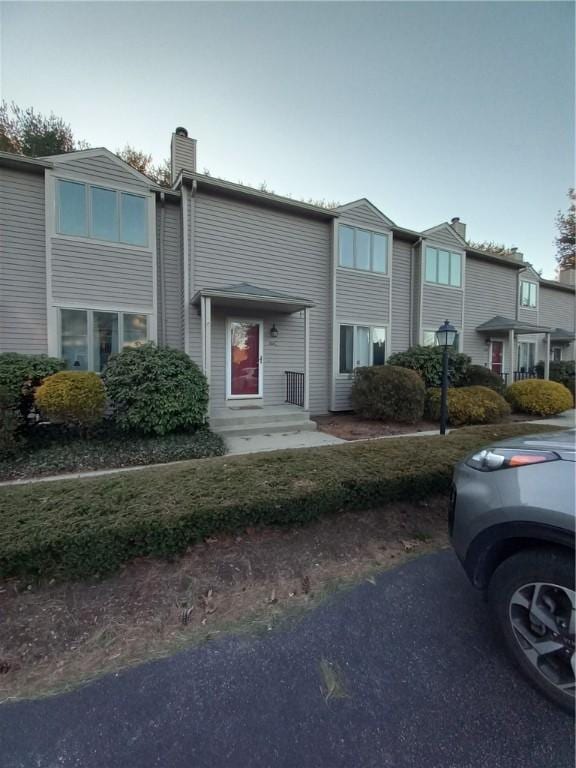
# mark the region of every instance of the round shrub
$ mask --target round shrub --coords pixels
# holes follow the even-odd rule
[[[16,398],[18,408],[23,418],[26,419],[34,404],[34,390],[45,378],[58,372],[65,368],[65,362],[61,359],[49,357],[45,355],[26,355],[18,353],[0,353],[0,386],[7,394]]]
[[[454,426],[491,423],[498,422],[510,415],[510,407],[504,398],[492,389],[482,386],[469,386],[471,387],[448,388],[448,422]],[[436,388],[427,390],[427,413],[433,420],[439,420],[441,403],[441,389]]]
[[[506,391],[505,396],[514,411],[541,416],[553,416],[573,407],[573,400],[571,392],[564,386],[558,382],[536,379],[529,379],[518,381],[509,386]]]
[[[492,389],[500,394],[504,394],[505,386],[501,376],[485,366],[475,365],[470,365],[468,368],[464,377],[464,382],[463,386],[482,386]]]
[[[60,372],[46,378],[36,391],[35,396],[36,405],[44,416],[50,421],[71,426],[88,427],[97,423],[103,418],[106,402],[106,396],[103,383],[97,374],[90,372]]]
[[[22,423],[22,419],[17,406],[17,398],[5,388],[0,388],[0,460],[8,457],[15,453],[19,444],[18,431]]]
[[[151,342],[138,347],[128,348],[111,357],[103,376],[107,394],[110,400],[114,418],[120,429],[137,431],[141,433],[162,435],[182,429],[194,430],[205,422],[208,405],[208,387],[206,379],[198,366],[184,352],[168,347],[158,347]]]
[[[365,418],[411,423],[418,421],[423,416],[425,399],[425,388],[421,377],[413,370],[392,365],[356,368],[351,394],[352,406],[356,413]]]
[[[439,347],[425,346],[415,346],[403,352],[391,355],[388,359],[389,365],[399,366],[417,371],[420,375],[426,387],[440,387],[442,382],[443,356],[443,349]],[[471,357],[449,348],[448,355],[448,377],[451,385],[456,387],[465,385],[465,378],[466,372],[471,362]]]
[[[571,393],[574,401],[576,398],[576,365],[574,360],[568,361],[550,361],[549,370],[549,379],[564,385]],[[536,364],[535,369],[537,374],[540,378],[544,378],[544,362],[542,361]]]

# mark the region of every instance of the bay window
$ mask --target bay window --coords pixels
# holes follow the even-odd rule
[[[145,196],[119,191],[98,186],[59,179],[57,183],[56,204],[56,230],[59,234],[76,236],[140,246],[147,246],[148,240],[147,201]]]
[[[339,374],[350,374],[357,367],[385,364],[386,354],[386,328],[378,327],[355,325],[340,325]]]
[[[102,310],[88,310],[60,308],[59,313],[59,355],[66,361],[68,370],[90,370],[102,373],[111,355],[128,346],[137,346],[147,341],[149,337],[149,317],[144,314],[114,312]]]
[[[389,242],[388,235],[340,224],[339,229],[339,266],[385,274],[388,272],[388,252]]]
[[[461,287],[462,273],[461,262],[462,256],[458,253],[432,247],[426,247],[425,260],[425,282],[447,285],[454,287]]]

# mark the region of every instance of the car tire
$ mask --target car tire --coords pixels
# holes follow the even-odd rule
[[[553,547],[526,549],[504,560],[494,573],[489,584],[488,597],[509,654],[532,683],[551,700],[566,711],[573,713],[575,709],[574,690],[567,689],[574,677],[573,667],[574,661],[570,665],[570,653],[574,653],[574,619],[570,622],[569,601],[574,608],[574,556],[569,550]],[[547,648],[558,648],[548,653],[541,652],[544,642]]]

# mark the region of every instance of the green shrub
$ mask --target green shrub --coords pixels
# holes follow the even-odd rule
[[[98,375],[92,372],[69,372],[63,371],[46,378],[42,384],[36,389],[35,400],[37,406],[44,417],[53,422],[65,424],[69,426],[90,427],[102,420],[106,403],[106,396],[103,383]]]
[[[17,398],[5,389],[0,389],[0,458],[10,457],[16,452],[19,443],[18,432],[22,422],[22,418],[17,407]]]
[[[208,385],[205,377],[199,368],[184,352],[168,347],[160,347],[150,343],[134,348],[127,348],[111,358],[104,372],[104,381],[113,411],[113,416],[120,429],[137,431],[146,434],[165,434],[181,429],[195,429],[203,424],[207,415],[208,399]]]
[[[471,387],[449,388],[448,393],[448,422],[454,426],[495,423],[510,415],[510,407],[504,398],[492,389],[481,386],[469,386]],[[428,389],[427,410],[429,416],[435,420],[440,419],[441,389]]]
[[[470,365],[465,373],[463,386],[482,386],[492,389],[500,394],[504,394],[505,385],[501,376],[487,367],[478,365]]]
[[[576,367],[574,359],[569,361],[550,361],[549,378],[553,381],[557,382],[565,386],[572,393],[573,401],[576,399]],[[540,361],[535,367],[537,373],[540,378],[544,378],[544,362]]]
[[[455,462],[488,443],[515,435],[546,431],[546,426],[513,424],[500,427],[470,427],[443,437],[402,438],[332,446],[304,451],[287,451],[214,459],[91,479],[32,484],[24,486],[0,488],[2,523],[0,527],[0,579],[18,575],[67,578],[83,578],[112,571],[128,560],[142,555],[169,556],[185,551],[190,545],[207,537],[242,530],[249,526],[302,524],[322,516],[348,510],[377,508],[398,500],[429,499],[430,495],[449,491]]]
[[[416,370],[422,378],[426,387],[441,387],[442,379],[443,353],[442,348],[429,346],[414,346],[404,352],[393,354],[387,359],[390,365],[399,366]],[[450,349],[448,353],[448,374],[450,385],[456,387],[464,385],[466,373],[472,359],[466,355]]]
[[[567,410],[573,407],[573,398],[571,392],[564,386],[557,382],[538,379],[529,379],[521,381],[517,381],[507,388],[505,395],[514,411],[542,416],[552,416]]]
[[[0,388],[18,400],[18,407],[23,418],[27,418],[34,404],[34,390],[46,377],[65,369],[65,361],[43,355],[25,355],[17,353],[0,353]]]
[[[352,406],[356,413],[364,418],[413,423],[421,419],[424,411],[425,395],[425,387],[419,374],[415,371],[391,365],[356,368],[351,394]]]

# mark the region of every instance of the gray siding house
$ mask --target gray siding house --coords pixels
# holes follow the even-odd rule
[[[184,350],[202,367],[210,383],[212,424],[221,429],[240,430],[258,422],[277,429],[313,427],[307,415],[348,409],[355,367],[386,362],[389,355],[415,344],[434,344],[434,330],[447,318],[459,329],[458,346],[477,363],[491,368],[509,379],[529,373],[539,360],[573,358],[575,333],[574,270],[562,274],[559,281],[543,280],[518,252],[510,257],[490,255],[467,246],[465,225],[456,218],[420,232],[398,226],[365,198],[330,210],[199,174],[196,170],[196,142],[178,128],[171,145],[172,188],[161,188],[104,148],[35,159],[0,153],[0,351],[49,354],[66,358],[71,369],[102,371],[110,355],[124,346],[152,340]]]

